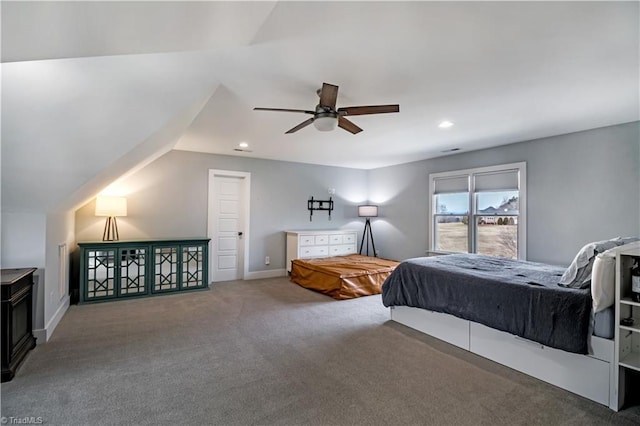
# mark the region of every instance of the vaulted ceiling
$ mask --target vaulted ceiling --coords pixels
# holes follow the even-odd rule
[[[88,186],[115,178],[137,154],[136,161],[153,155],[153,149],[139,150],[144,144],[157,150],[178,149],[361,168],[371,168],[445,155],[443,151],[458,147],[463,151],[639,120],[639,11],[637,2],[109,2],[2,2],[2,208],[20,210],[52,209]],[[352,121],[365,130],[355,136],[344,131],[320,132],[310,126],[288,136],[284,132],[309,117],[302,114],[252,111],[254,106],[313,110],[322,81],[340,86],[337,106],[399,103],[401,113],[353,117]],[[445,118],[456,123],[444,130],[436,125]],[[250,152],[234,151],[240,142],[248,143]]]

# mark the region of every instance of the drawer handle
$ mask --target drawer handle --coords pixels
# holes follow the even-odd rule
[[[537,347],[541,348],[539,349],[544,349],[544,345],[542,345],[536,342],[531,341],[527,339],[523,338],[519,336],[514,336],[515,340],[524,343]]]

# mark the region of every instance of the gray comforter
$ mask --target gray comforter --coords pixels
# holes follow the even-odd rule
[[[468,254],[453,254],[451,255],[410,259],[402,262],[386,280],[382,288],[382,300],[385,306],[411,306],[446,313],[535,341],[544,345],[575,353],[586,354],[588,350],[588,339],[591,304],[590,289],[576,289],[560,287],[557,283],[564,272],[564,268],[544,264]]]

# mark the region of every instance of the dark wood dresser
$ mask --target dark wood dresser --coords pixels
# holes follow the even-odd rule
[[[21,268],[17,269],[1,269],[1,278],[2,350],[2,360],[1,381],[4,382],[12,380],[19,365],[29,351],[35,347],[36,343],[32,330],[32,297],[33,275],[37,268]]]

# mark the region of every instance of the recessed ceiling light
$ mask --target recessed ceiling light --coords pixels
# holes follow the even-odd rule
[[[438,126],[438,127],[443,128],[449,128],[453,126],[455,124],[452,122],[447,120],[443,120],[445,121],[440,122]]]
[[[246,142],[240,142],[239,145],[239,147],[244,148],[246,148],[250,145]]]

